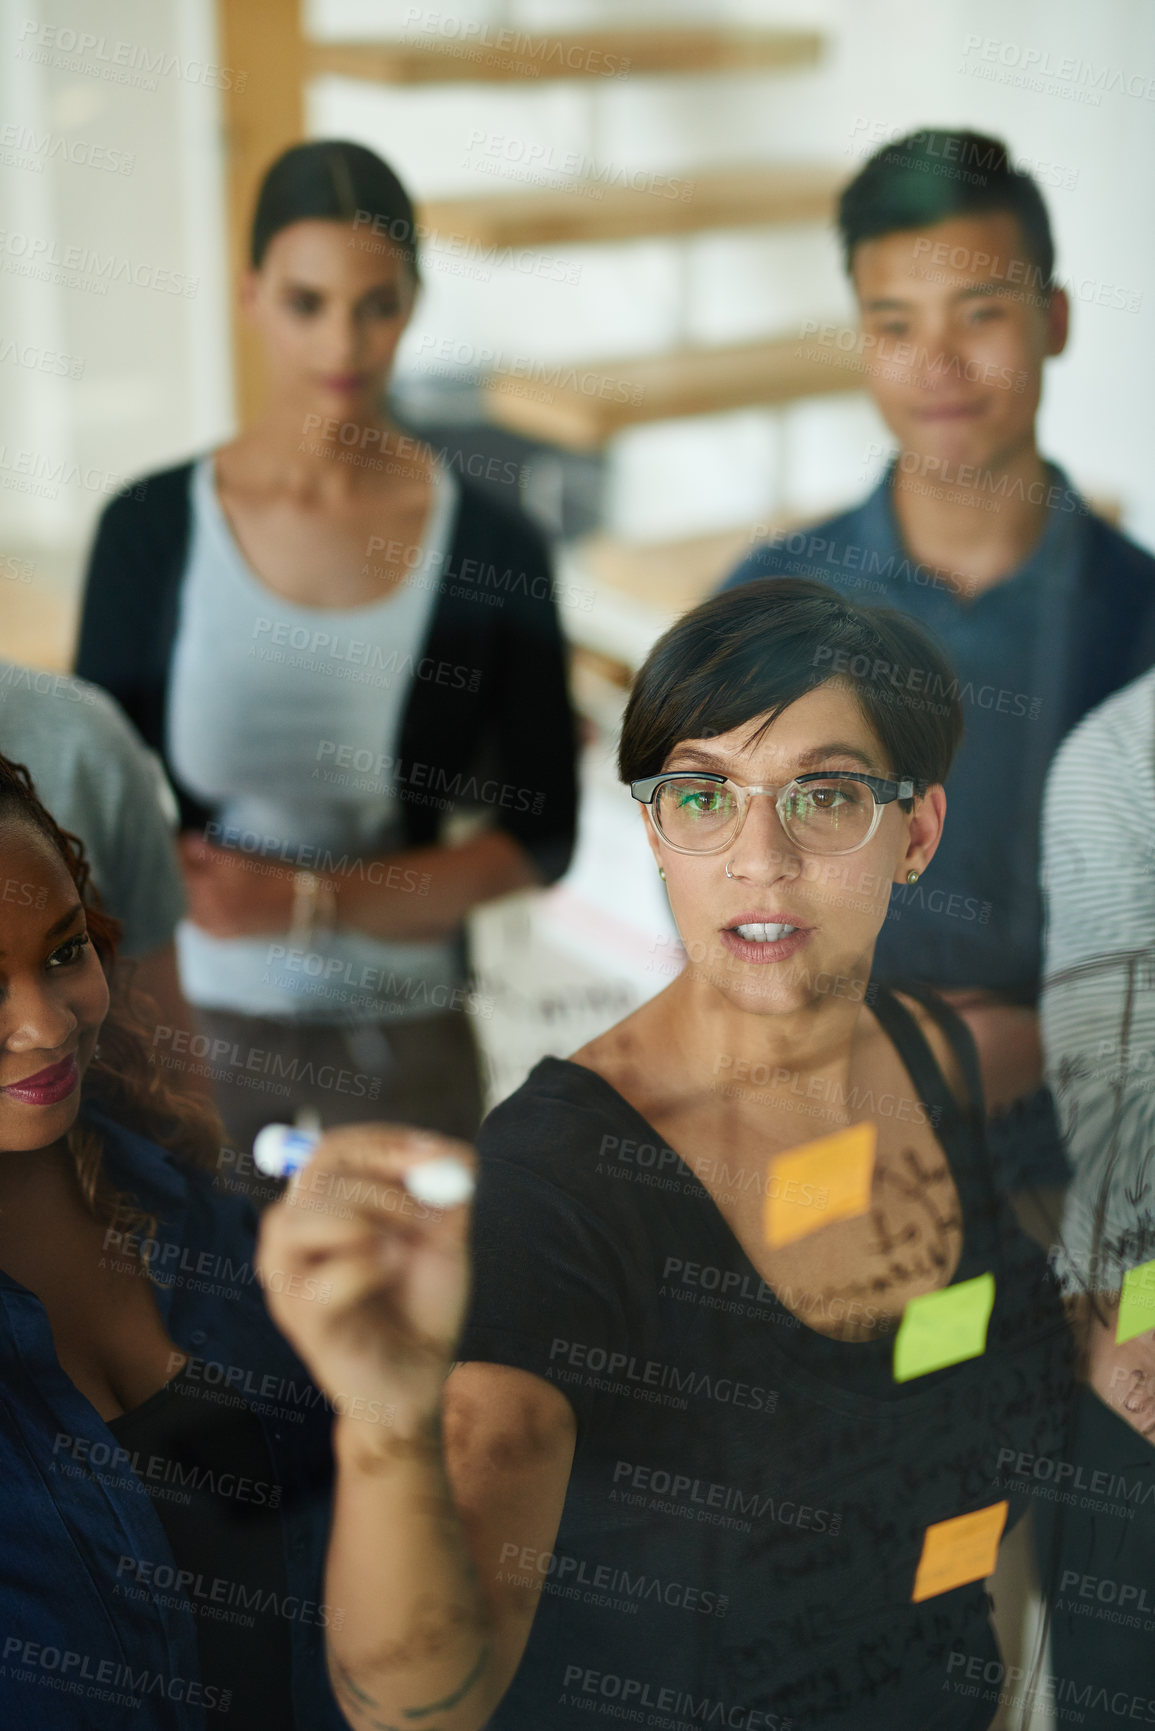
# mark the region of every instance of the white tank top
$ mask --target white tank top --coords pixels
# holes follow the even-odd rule
[[[458,492],[454,478],[438,464],[419,558],[405,580],[382,601],[340,610],[301,606],[270,591],[251,571],[220,508],[211,454],[193,465],[190,544],[181,595],[168,702],[168,754],[178,777],[202,803],[216,809],[219,829],[208,838],[241,849],[258,869],[262,860],[366,877],[376,858],[404,846],[401,813],[388,768],[424,650],[455,522]],[[194,1004],[292,1020],[356,1023],[426,1015],[446,1007],[461,978],[460,946],[451,940],[432,944],[385,943],[351,929],[318,936],[303,950],[286,936],[215,939],[186,920],[177,932],[183,990]]]

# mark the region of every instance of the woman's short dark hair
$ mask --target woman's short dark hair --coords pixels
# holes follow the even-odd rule
[[[271,240],[279,231],[301,220],[332,220],[354,224],[369,244],[392,242],[418,280],[416,219],[411,198],[392,169],[376,153],[356,143],[323,139],[293,146],[278,157],[266,172],[257,197],[250,237],[250,257],[253,268],[260,268]]]
[[[802,578],[774,577],[749,582],[712,597],[679,619],[653,647],[635,678],[623,720],[619,750],[619,773],[626,783],[659,773],[679,742],[717,736],[765,715],[764,727],[807,692],[835,678],[849,687],[889,760],[886,770],[928,784],[944,782],[963,730],[959,684],[946,657],[928,633],[902,613],[882,606],[853,606],[829,586]]]
[[[967,130],[923,129],[889,143],[873,155],[840,195],[838,218],[847,271],[852,270],[854,249],[862,242],[900,231],[933,225],[954,217],[1005,212],[1017,218],[1041,293],[1051,290],[1056,258],[1048,214],[1038,185],[1029,174],[1012,166],[1006,145],[996,138]]]

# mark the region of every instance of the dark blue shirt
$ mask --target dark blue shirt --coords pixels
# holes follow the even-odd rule
[[[728,580],[727,587],[768,575],[805,576],[828,582],[853,601],[894,606],[929,628],[946,651],[956,676],[965,734],[947,783],[948,817],[935,858],[919,884],[896,886],[875,953],[874,975],[882,980],[917,979],[945,988],[981,986],[1033,1000],[1040,975],[1042,914],[1039,886],[1039,810],[1046,768],[1062,736],[1063,665],[1086,540],[1087,508],[1057,469],[1051,473],[1058,505],[1048,510],[1043,536],[1026,562],[1007,579],[973,598],[960,578],[919,565],[906,555],[893,506],[890,471],[863,504],[810,530],[778,534],[754,551]],[[919,706],[935,700],[931,695],[912,691],[909,701]]]
[[[291,1627],[293,1708],[302,1731],[343,1731],[344,1723],[327,1686],[322,1630],[336,1616],[324,1605],[322,1574],[331,1482],[330,1411],[296,1356],[272,1324],[253,1273],[254,1217],[247,1201],[217,1197],[209,1177],[90,1108],[86,1115],[105,1136],[105,1165],[110,1181],[156,1217],[156,1298],[161,1320],[178,1348],[191,1355],[184,1386],[202,1389],[206,1401],[249,1404],[261,1421],[271,1463],[271,1482],[219,1483],[220,1493],[283,1513],[286,1592],[274,1603],[253,1584],[211,1580],[176,1582],[173,1555],[152,1502],[157,1494],[183,1495],[179,1485],[143,1484],[168,1471],[168,1462],[133,1459],[59,1365],[45,1308],[35,1295],[0,1271],[0,1373],[5,1393],[0,1419],[0,1470],[5,1510],[0,1542],[0,1722],[7,1731],[120,1731],[198,1731],[228,1723],[228,1700],[198,1673],[197,1616],[244,1614],[285,1618]],[[129,1250],[112,1231],[105,1240],[110,1259]]]

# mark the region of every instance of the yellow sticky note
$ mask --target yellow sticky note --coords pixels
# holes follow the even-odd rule
[[[1120,1344],[1155,1327],[1155,1259],[1128,1271],[1124,1274],[1115,1340]]]
[[[995,1298],[995,1278],[989,1273],[913,1299],[906,1304],[894,1344],[893,1377],[898,1383],[980,1355],[985,1351],[987,1329]]]
[[[768,1166],[764,1213],[765,1238],[771,1248],[788,1244],[833,1223],[865,1212],[870,1205],[878,1129],[873,1123],[861,1123],[772,1158]]]
[[[1008,1511],[1008,1502],[1004,1500],[987,1508],[932,1524],[926,1530],[912,1593],[912,1602],[919,1602],[993,1574]]]

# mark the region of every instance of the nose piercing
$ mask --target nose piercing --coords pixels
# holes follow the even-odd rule
[[[728,861],[725,868],[725,874],[728,879],[732,879],[733,875],[730,868],[733,861]]]

